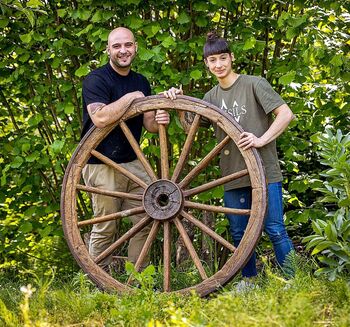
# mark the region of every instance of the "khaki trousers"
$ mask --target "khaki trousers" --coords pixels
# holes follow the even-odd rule
[[[82,171],[84,181],[86,185],[112,191],[117,191],[135,194],[143,194],[143,188],[109,166],[104,164],[87,164]],[[100,254],[114,242],[117,232],[117,220],[113,220],[105,222],[94,224],[92,228],[89,247],[89,253],[94,258]],[[92,201],[94,216],[98,217],[141,206],[141,201],[130,199],[126,199],[118,198],[92,193]],[[128,260],[135,263],[142,249],[144,243],[149,233],[151,226],[149,225],[144,228],[132,238],[130,239],[128,249]],[[138,160],[119,164],[130,172],[149,184],[151,181],[143,166]],[[134,225],[144,217],[145,213],[128,217]],[[109,256],[98,264],[103,268],[108,267],[112,260],[112,256]],[[144,262],[145,266],[149,262]]]

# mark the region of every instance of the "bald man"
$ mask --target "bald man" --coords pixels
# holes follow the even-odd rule
[[[131,65],[137,53],[137,43],[132,32],[128,28],[118,27],[110,32],[106,49],[110,61],[105,65],[91,72],[83,81],[83,123],[82,138],[93,125],[99,128],[103,128],[117,121],[134,99],[145,97],[151,94],[150,84],[144,76],[131,70]],[[117,125],[98,146],[96,150],[115,162],[119,164],[148,184],[152,181],[141,164],[121,129]],[[83,170],[83,177],[86,185],[108,190],[136,194],[142,194],[143,190],[140,186],[109,166],[92,156]],[[115,220],[94,224],[91,233],[89,252],[93,258],[97,257],[114,242],[117,232],[117,224]],[[94,216],[99,217],[140,206],[140,201],[129,199],[116,198],[92,193],[92,200]],[[148,112],[130,119],[126,123],[137,141],[140,141],[143,126],[150,132],[158,132],[158,124],[169,124],[169,114],[161,109],[156,112]],[[128,248],[128,260],[135,263],[151,228],[147,226],[130,240]],[[99,264],[104,270],[109,271],[109,266],[113,257],[107,256]],[[128,217],[134,225],[143,218],[144,214]]]

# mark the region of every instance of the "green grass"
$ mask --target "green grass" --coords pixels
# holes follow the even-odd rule
[[[257,288],[242,294],[237,294],[233,291],[238,279],[234,280],[224,289],[203,300],[194,294],[187,296],[152,292],[149,280],[144,287],[131,294],[120,295],[101,292],[81,273],[74,275],[68,283],[55,278],[48,279],[32,278],[30,282],[35,291],[30,295],[30,289],[20,289],[24,282],[16,282],[0,275],[0,326],[115,326],[221,326],[350,326],[350,287],[346,278],[332,282],[314,277],[311,268],[306,264],[301,264],[302,268],[297,269],[295,278],[288,280],[283,279],[278,271],[265,270],[256,280]]]

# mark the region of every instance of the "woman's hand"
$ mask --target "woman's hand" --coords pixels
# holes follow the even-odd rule
[[[175,100],[177,95],[183,95],[182,85],[180,85],[180,88],[177,88],[173,87],[166,91],[162,92],[162,94],[164,94],[166,98],[171,98],[169,99]]]

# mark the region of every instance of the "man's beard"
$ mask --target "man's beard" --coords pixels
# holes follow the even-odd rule
[[[120,59],[124,58],[123,57],[121,58],[115,57],[117,58],[111,58],[112,63],[117,67],[120,68],[128,68],[130,67],[132,62],[134,58],[135,57],[131,55],[126,57],[130,58],[128,59],[130,60],[126,63],[123,63]]]

